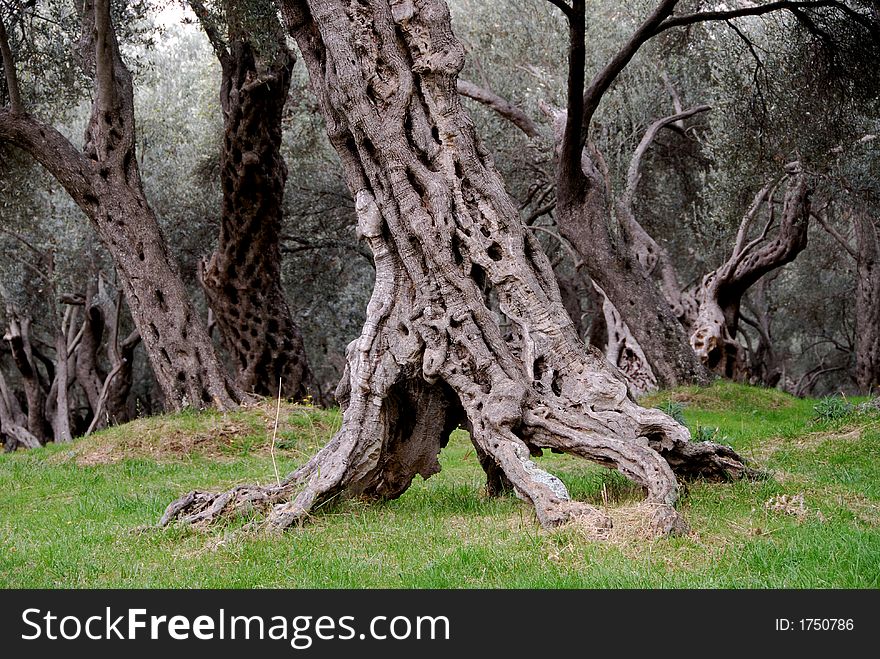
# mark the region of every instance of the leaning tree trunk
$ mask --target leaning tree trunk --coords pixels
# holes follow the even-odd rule
[[[36,448],[42,445],[40,439],[28,430],[28,419],[26,414],[22,411],[14,393],[9,390],[1,369],[0,370],[0,436],[5,437],[5,451],[13,451],[19,446],[26,448]]]
[[[301,332],[293,319],[282,289],[280,239],[283,199],[287,168],[280,152],[282,113],[288,94],[294,57],[282,40],[273,62],[258,68],[255,51],[249,42],[233,35],[227,44],[215,44],[222,66],[221,101],[224,118],[224,136],[220,165],[223,200],[219,242],[217,248],[204,267],[201,279],[224,344],[235,363],[238,374],[237,383],[244,391],[275,396],[281,381],[281,390],[287,397],[303,397],[310,393],[311,377]]]
[[[83,33],[81,49],[87,70],[94,74],[95,91],[91,118],[86,132],[84,153],[77,150],[60,132],[16,107],[0,111],[0,140],[18,145],[40,162],[63,186],[87,216],[114,260],[133,318],[145,344],[154,373],[170,409],[213,406],[223,409],[233,408],[243,396],[229,380],[209,338],[191,304],[181,278],[170,257],[157,220],[144,195],[135,152],[135,132],[132,78],[120,55],[107,0],[82,3]]]
[[[21,316],[9,305],[7,309],[8,321],[8,328],[4,337],[9,343],[12,356],[21,377],[25,393],[27,409],[26,429],[30,435],[36,438],[42,443],[48,438],[47,426],[44,414],[45,398],[45,392],[34,357],[30,341],[30,333],[31,319],[25,316]]]
[[[55,340],[56,360],[55,380],[50,391],[50,401],[54,404],[48,407],[52,410],[51,421],[55,443],[64,443],[72,441],[73,435],[71,430],[69,397],[68,396],[70,375],[69,370],[70,361],[68,357],[68,346],[67,333],[71,312],[69,309],[56,332]]]
[[[630,245],[624,231],[614,235],[605,184],[596,171],[577,184],[558,181],[557,220],[560,232],[575,248],[585,261],[589,275],[605,293],[647,358],[660,386],[707,382],[706,373],[690,347],[685,329]]]
[[[667,533],[684,527],[674,507],[678,488],[675,472],[721,476],[742,474],[744,465],[731,449],[708,443],[690,444],[687,430],[660,411],[638,407],[618,373],[597,351],[583,348],[565,311],[549,262],[522,222],[456,94],[456,76],[463,63],[463,50],[452,34],[447,6],[441,0],[399,1],[289,0],[283,4],[286,20],[301,50],[333,144],[341,157],[348,183],[355,196],[359,233],[372,248],[376,264],[376,281],[362,335],[348,347],[346,373],[337,393],[345,405],[342,428],[314,458],[279,484],[266,487],[242,486],[220,494],[192,492],[169,505],[161,521],[207,522],[231,508],[270,507],[269,523],[282,528],[302,520],[315,506],[339,494],[387,498],[399,497],[417,473],[426,478],[439,470],[437,455],[459,423],[468,429],[495,492],[507,485],[533,506],[542,525],[553,526],[580,516],[601,527],[611,522],[602,512],[571,498],[560,480],[540,468],[530,457],[545,447],[573,454],[613,467],[645,488],[656,530]],[[506,341],[477,281],[492,287],[502,312],[520,331]]]
[[[880,222],[871,218],[865,211],[853,213],[857,248],[856,327],[856,377],[859,388],[865,394],[876,394],[880,383]]]

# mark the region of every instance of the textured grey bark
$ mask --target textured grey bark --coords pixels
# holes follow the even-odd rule
[[[617,310],[600,287],[594,285],[602,300],[602,314],[607,337],[603,352],[607,360],[619,368],[626,377],[633,394],[640,395],[657,389],[657,380],[644,352]]]
[[[83,33],[80,50],[87,71],[93,73],[95,84],[92,112],[82,153],[54,128],[15,108],[0,109],[0,139],[26,150],[60,182],[89,219],[114,260],[133,318],[142,338],[168,409],[213,406],[223,409],[233,408],[244,396],[227,377],[203,325],[193,310],[178,272],[169,255],[156,218],[144,195],[135,154],[135,134],[132,78],[120,55],[107,0],[82,3]]]
[[[31,346],[30,335],[31,318],[22,315],[11,305],[7,303],[7,315],[8,325],[4,340],[8,341],[13,360],[22,380],[27,405],[26,429],[28,433],[42,443],[49,439],[51,433],[46,423],[44,414],[45,402],[45,392]]]
[[[27,428],[28,422],[27,416],[22,410],[15,396],[9,389],[1,369],[0,372],[0,436],[5,444],[4,448],[7,452],[15,450],[19,446],[26,448],[38,448],[42,443],[39,438],[31,433]]]
[[[777,217],[773,202],[773,188],[768,185],[758,194],[740,226],[732,254],[724,264],[704,277],[696,296],[699,309],[692,329],[691,344],[695,352],[708,367],[722,376],[735,379],[746,379],[747,369],[741,344],[736,340],[742,298],[746,291],[766,274],[790,262],[806,247],[810,214],[810,187],[799,163],[791,163],[789,169],[779,226],[772,238],[767,236]],[[762,232],[752,240],[748,240],[749,230],[759,211],[766,206],[768,219]]]
[[[89,421],[87,433],[111,425],[125,422],[130,419],[128,400],[132,384],[134,350],[140,342],[140,334],[136,329],[124,338],[120,337],[120,330],[123,300],[121,291],[112,291],[100,273],[90,285],[84,298],[85,315],[79,343],[76,349],[76,379],[86,394],[92,417]],[[106,361],[110,369],[106,372],[99,364],[99,350],[104,346],[106,351]]]
[[[683,326],[633,248],[634,241],[626,226],[619,226],[615,232],[604,176],[584,152],[584,179],[574,183],[557,179],[557,220],[560,232],[575,248],[583,259],[590,277],[603,291],[642,350],[660,386],[673,386],[688,383],[704,383],[708,381],[707,374],[689,346],[688,337]]]
[[[276,486],[241,486],[223,493],[192,492],[169,505],[160,522],[205,523],[232,509],[267,509],[269,524],[281,528],[303,521],[317,505],[339,495],[397,497],[418,473],[426,477],[438,470],[437,456],[455,425],[466,426],[495,492],[508,486],[532,505],[543,526],[555,526],[579,517],[598,527],[611,524],[606,515],[582,502],[572,501],[561,481],[540,468],[530,456],[548,447],[611,466],[645,488],[657,532],[674,532],[686,526],[674,507],[679,487],[675,473],[739,476],[746,468],[730,449],[709,443],[692,446],[686,429],[658,410],[641,408],[629,396],[620,374],[596,351],[583,348],[564,309],[549,262],[519,216],[458,98],[455,79],[463,63],[463,50],[452,34],[447,6],[441,0],[408,1],[288,0],[282,4],[286,21],[301,50],[333,145],[341,157],[348,185],[355,197],[359,232],[374,253],[377,280],[361,336],[348,347],[346,372],[336,394],[344,407],[342,428],[316,456]],[[482,286],[491,286],[504,316],[519,331],[506,338],[485,302]]]
[[[605,92],[644,42],[650,38],[672,12],[676,4],[674,0],[660,1],[654,11],[600,72],[587,85],[584,77],[586,45],[585,40],[586,7],[584,0],[573,0],[571,5],[560,3],[569,25],[569,65],[566,112],[557,117],[556,135],[559,152],[556,175],[557,187],[557,221],[560,232],[575,248],[584,260],[589,275],[611,302],[643,352],[659,385],[664,386],[708,382],[708,373],[689,346],[687,334],[634,250],[627,223],[615,221],[610,182],[604,171],[602,156],[587,142],[592,118]]]
[[[201,270],[201,279],[225,347],[235,363],[238,386],[246,392],[276,396],[280,382],[283,395],[297,399],[312,393],[311,375],[300,329],[294,321],[282,288],[280,238],[287,167],[280,152],[282,115],[289,91],[294,55],[285,44],[280,24],[275,53],[257,53],[248,38],[246,28],[238,24],[231,2],[227,12],[228,38],[222,40],[201,3],[191,2],[213,44],[222,69],[220,96],[224,122],[224,138],[220,156],[220,175],[223,199],[218,246]]]
[[[856,240],[857,260],[856,312],[856,380],[861,391],[866,394],[870,393],[876,395],[880,386],[880,222],[865,211],[853,213]]]

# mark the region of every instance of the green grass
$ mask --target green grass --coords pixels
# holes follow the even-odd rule
[[[262,408],[228,415],[187,413],[137,421],[68,445],[0,456],[0,587],[200,587],[607,588],[826,588],[878,588],[880,577],[880,421],[869,413],[816,421],[815,400],[800,400],[772,391],[721,383],[706,389],[684,389],[650,396],[642,404],[653,406],[676,400],[690,428],[707,427],[772,475],[772,479],[724,484],[689,483],[679,506],[694,530],[688,536],[652,539],[628,528],[632,507],[641,494],[619,475],[566,456],[549,455],[540,461],[565,481],[574,497],[606,507],[618,524],[610,539],[597,542],[576,526],[544,532],[529,507],[513,497],[490,499],[482,495],[483,475],[466,435],[458,431],[441,455],[443,471],[427,481],[418,480],[399,500],[374,505],[350,500],[323,507],[306,526],[279,535],[242,532],[238,521],[204,531],[183,528],[157,529],[153,526],[169,501],[192,488],[224,488],[237,483],[271,481],[273,470],[268,444],[275,410]],[[278,437],[278,466],[282,474],[303,461],[339,424],[339,412],[285,407]],[[802,495],[804,509],[772,510],[767,502],[787,500]]]

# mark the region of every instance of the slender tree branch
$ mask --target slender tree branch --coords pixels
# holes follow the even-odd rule
[[[725,286],[732,290],[746,290],[765,274],[790,262],[806,247],[810,208],[809,196],[810,190],[803,173],[796,173],[791,180],[786,191],[781,220],[776,236],[772,240],[764,241],[773,221],[772,215],[762,234],[745,246],[740,253],[735,255],[723,266]]]
[[[751,318],[741,310],[739,315],[739,319],[756,330],[764,342],[769,345],[771,342],[770,338],[767,334],[763,327],[758,321]]]
[[[732,268],[734,271],[743,260],[749,255],[751,251],[763,242],[766,238],[775,221],[775,215],[772,204],[771,206],[768,219],[761,233],[754,239],[743,247],[741,251],[736,256]]]
[[[543,215],[549,213],[554,210],[556,206],[556,202],[554,201],[538,208],[529,215],[523,221],[525,225],[532,225],[533,222]]]
[[[803,397],[812,390],[819,378],[823,375],[832,372],[843,370],[844,366],[824,367],[824,360],[820,366],[803,375],[795,387],[795,395],[799,397]],[[804,384],[805,379],[806,383]]]
[[[342,240],[326,240],[310,241],[300,237],[289,235],[283,235],[280,237],[282,241],[288,240],[297,243],[297,246],[289,246],[282,243],[281,248],[282,253],[288,254],[292,254],[319,249],[335,248],[353,251],[363,257],[372,267],[373,263],[373,258],[371,252],[360,245]]]
[[[759,16],[782,10],[794,11],[800,9],[831,7],[838,9],[867,27],[871,25],[865,22],[865,17],[836,0],[781,0],[759,5],[752,5],[730,10],[722,10],[698,12],[668,18],[656,26],[652,36],[672,28],[691,25],[702,22],[722,21],[749,16]]]
[[[570,112],[576,107],[581,109],[583,118],[580,131],[566,131],[566,139],[578,137],[577,145],[582,148],[586,141],[590,123],[605,93],[642,46],[650,39],[672,28],[703,22],[728,20],[746,16],[758,16],[777,11],[829,7],[836,8],[871,31],[872,35],[877,36],[878,32],[876,25],[864,15],[836,0],[783,0],[729,10],[707,11],[671,16],[679,0],[662,0],[653,11],[605,66],[594,76],[583,95],[582,103],[574,104],[570,102],[568,108]],[[570,32],[570,48],[572,52],[583,43],[583,32],[576,34],[572,28]],[[575,63],[570,53],[569,95],[580,88],[571,74]],[[573,15],[569,17],[571,25],[576,17],[579,2],[575,2]],[[579,159],[579,148],[576,152]]]
[[[229,57],[227,45],[217,29],[217,25],[207,8],[201,0],[187,0],[187,2],[195,14],[202,28],[209,40],[220,62],[224,63]]]
[[[134,349],[141,340],[141,336],[138,330],[134,329],[121,343],[120,345],[124,354]]]
[[[749,209],[742,220],[738,230],[733,251],[733,256],[738,257],[744,250],[744,244],[750,227],[752,222],[769,194],[772,198],[771,190],[775,190],[775,185],[773,181],[770,181],[757,193]]]
[[[674,110],[676,114],[680,113],[684,111],[684,107],[679,94],[672,83],[670,78],[665,71],[661,71],[660,76],[672,100]],[[683,131],[685,130],[684,120],[680,120],[675,123],[676,127]]]
[[[39,258],[42,258],[44,255],[43,251],[37,248],[30,242],[18,233],[6,227],[0,226],[0,232],[4,233],[20,242]]]
[[[72,357],[74,353],[78,347],[81,340],[84,335],[88,319],[87,314],[85,320],[80,326],[80,328],[76,334],[68,343],[68,347],[67,354],[68,358]]]
[[[93,418],[84,435],[87,438],[94,430],[99,421],[109,393],[109,387],[113,379],[122,369],[125,364],[125,358],[116,363],[114,367],[105,379],[96,408]]]
[[[15,62],[10,48],[6,31],[2,18],[0,16],[0,54],[2,54],[2,62],[5,74],[7,90],[9,96],[10,106],[10,111],[14,114],[23,114],[24,110],[21,99],[19,84],[15,66]]]
[[[47,284],[51,284],[51,280],[42,269],[36,266],[15,254],[10,254],[6,257],[18,263],[31,272]]]
[[[631,208],[637,186],[641,176],[641,161],[655,139],[660,130],[665,127],[691,117],[697,114],[711,110],[709,105],[699,105],[655,121],[645,133],[634,153],[628,170],[625,193],[624,191],[621,202]]]
[[[858,255],[856,251],[842,235],[832,226],[828,222],[824,214],[811,213],[812,217],[817,220],[824,230],[835,239],[854,260],[858,260]]]
[[[529,228],[534,231],[539,231],[554,238],[567,251],[573,262],[576,272],[586,265],[585,264],[571,244],[558,233],[551,228],[537,225],[530,225]]]
[[[572,7],[563,0],[547,0],[552,4],[561,10],[564,15],[571,20],[571,18],[573,11]]]
[[[458,93],[485,105],[510,122],[531,138],[537,137],[539,133],[536,125],[528,115],[520,108],[490,90],[460,77],[457,81],[457,89]]]
[[[583,95],[582,110],[582,131],[580,146],[584,145],[591,120],[597,109],[602,98],[613,82],[633,58],[643,44],[656,35],[659,27],[673,12],[679,0],[662,0],[651,14],[637,29],[624,45],[605,66],[594,76]]]

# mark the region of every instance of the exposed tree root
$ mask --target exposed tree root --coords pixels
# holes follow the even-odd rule
[[[487,476],[487,489],[491,495],[512,489],[518,497],[532,505],[542,526],[549,528],[573,521],[597,529],[611,529],[612,521],[605,513],[585,503],[572,500],[562,482],[532,461],[532,455],[546,448],[575,455],[614,468],[646,490],[646,503],[652,512],[651,528],[658,534],[686,532],[688,526],[674,508],[678,490],[676,475],[724,480],[753,475],[731,448],[709,442],[691,443],[685,430],[657,410],[642,409],[627,399],[624,406],[641,413],[643,434],[631,441],[608,436],[606,425],[612,410],[577,414],[565,411],[556,404],[536,403],[525,405],[532,393],[510,382],[505,389],[472,408],[466,424]],[[349,400],[342,429],[314,458],[277,485],[247,485],[216,493],[192,491],[169,505],[159,523],[164,526],[175,520],[186,524],[207,525],[228,514],[263,515],[268,526],[279,530],[303,522],[317,506],[340,493],[376,499],[394,499],[404,492],[417,473],[426,478],[440,471],[437,456],[466,411],[456,402],[453,390],[443,383],[428,384],[422,380],[407,380],[390,387],[383,402],[360,406],[363,425],[351,420],[357,411]],[[362,414],[373,413],[364,421]]]

